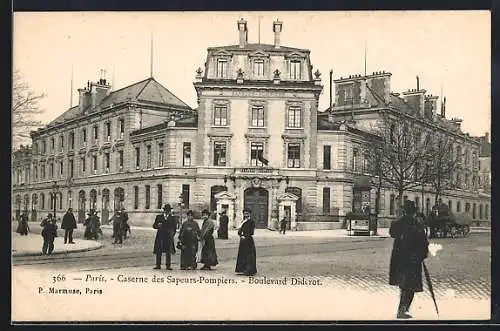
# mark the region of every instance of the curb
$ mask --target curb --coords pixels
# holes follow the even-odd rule
[[[58,255],[74,253],[91,251],[100,249],[104,247],[104,244],[100,243],[98,243],[100,244],[94,247],[83,248],[71,250],[63,250],[53,251],[51,255]],[[12,252],[12,257],[19,257],[38,256],[42,256],[42,252]]]

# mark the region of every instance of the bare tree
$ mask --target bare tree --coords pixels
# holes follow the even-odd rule
[[[443,191],[456,188],[458,184],[456,178],[457,172],[461,170],[461,162],[464,155],[459,149],[455,152],[453,148],[455,142],[452,137],[439,134],[435,138],[431,147],[429,162],[430,165],[428,171],[429,171],[428,182],[432,186],[435,196],[435,203],[436,205]]]
[[[18,70],[15,70],[13,74],[13,86],[12,109],[12,113],[13,147],[17,147],[22,143],[26,141],[30,138],[30,131],[39,127],[43,124],[41,121],[35,119],[35,115],[43,113],[44,110],[40,108],[39,101],[46,96],[44,93],[38,94],[32,91],[27,83],[22,78]]]
[[[373,141],[372,145],[375,164],[375,174],[379,179],[379,186],[382,186],[382,182],[387,186],[395,189],[398,193],[397,197],[398,201],[398,212],[402,210],[403,196],[406,191],[419,186],[427,174],[424,170],[423,161],[429,154],[432,143],[432,134],[422,125],[418,125],[418,121],[404,114],[387,111],[380,113],[380,118],[377,125],[374,129],[374,133],[380,137],[380,141]]]

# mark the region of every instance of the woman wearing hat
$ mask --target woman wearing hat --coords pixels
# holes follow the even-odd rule
[[[200,262],[204,264],[201,270],[211,270],[211,266],[217,266],[218,262],[213,234],[215,227],[214,221],[210,220],[209,217],[210,213],[206,208],[202,213],[203,222],[201,232],[201,240],[202,244],[201,257]]]
[[[256,262],[256,253],[255,244],[253,238],[254,231],[255,227],[255,223],[250,217],[251,213],[249,209],[245,208],[243,213],[244,219],[238,231],[238,235],[240,236],[240,241],[238,250],[237,261],[235,272],[249,276],[253,275],[257,273]]]
[[[181,226],[179,234],[179,242],[177,247],[181,249],[180,266],[181,270],[192,269],[197,269],[196,255],[198,250],[198,242],[200,238],[200,229],[198,223],[194,221],[192,209],[187,212],[187,219]]]
[[[163,253],[166,253],[166,270],[172,270],[171,265],[171,254],[175,253],[174,241],[174,237],[176,230],[176,224],[174,216],[171,213],[171,206],[168,204],[166,204],[163,209],[163,213],[156,216],[153,226],[154,229],[157,229],[153,252],[156,256],[156,265],[153,269],[160,269],[161,263],[161,258]]]

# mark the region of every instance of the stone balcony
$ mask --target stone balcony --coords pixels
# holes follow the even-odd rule
[[[237,176],[245,176],[245,175],[249,176],[258,175],[275,176],[279,175],[279,169],[266,167],[236,167],[238,168],[234,168],[234,174]]]

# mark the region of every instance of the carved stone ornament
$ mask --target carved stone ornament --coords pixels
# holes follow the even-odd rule
[[[318,68],[314,74],[316,79],[319,79],[321,75],[320,70],[319,72]]]
[[[280,77],[281,72],[277,69],[274,71],[274,79],[279,79]]]
[[[251,181],[253,186],[256,187],[260,187],[261,183],[261,179],[256,177],[254,179],[253,177]]]
[[[244,74],[243,70],[241,68],[239,69],[238,69],[237,73],[237,77],[239,78],[243,78],[243,74]]]

